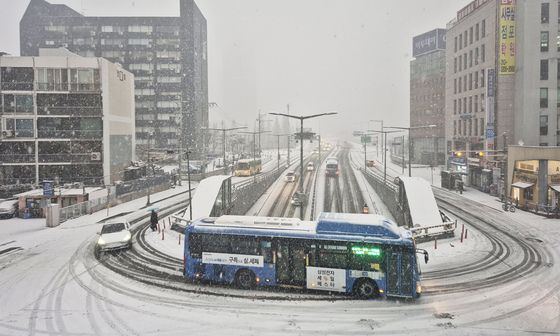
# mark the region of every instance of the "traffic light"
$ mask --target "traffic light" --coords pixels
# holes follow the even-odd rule
[[[484,155],[484,153],[485,152],[482,151],[478,152],[478,156],[481,157],[485,156]]]

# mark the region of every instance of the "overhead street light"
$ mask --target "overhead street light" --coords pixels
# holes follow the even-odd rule
[[[324,116],[329,115],[334,115],[339,113],[337,112],[329,112],[317,114],[306,116],[296,116],[288,114],[282,113],[270,112],[271,115],[284,116],[289,118],[298,119],[300,122],[300,170],[299,189],[298,194],[303,195],[303,148],[303,120]],[[303,210],[303,203],[300,206],[300,219],[302,220],[304,219]]]
[[[386,178],[387,174],[386,172],[387,168],[386,151],[387,152],[386,148],[387,136],[388,133],[396,133],[401,131],[379,131],[369,130],[370,133],[365,133],[367,134],[376,133],[380,133],[383,135],[384,139],[384,147],[383,145],[384,150],[383,155],[384,171],[384,175],[383,179],[385,185],[386,182]]]
[[[430,128],[434,128],[438,126],[433,124],[432,125],[420,126],[407,127],[387,126],[383,127],[387,129],[391,129],[406,130],[408,133],[408,167],[409,177],[411,177],[411,161],[412,143],[410,135],[410,130],[421,129]]]
[[[223,135],[223,157],[224,175],[228,175],[228,167],[226,164],[226,132],[236,130],[242,129],[246,129],[247,127],[245,126],[243,127],[223,128],[205,128],[206,130],[221,131]]]

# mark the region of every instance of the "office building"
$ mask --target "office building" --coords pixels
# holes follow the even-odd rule
[[[411,129],[410,134],[412,142],[412,162],[431,165],[445,164],[445,33],[445,29],[435,29],[413,38],[413,55],[415,59],[410,62],[410,128],[432,125],[437,126],[432,128],[425,128]]]
[[[193,0],[180,0],[180,17],[86,17],[64,5],[54,5],[42,0],[32,0],[20,22],[20,47],[22,56],[35,56],[40,48],[61,46],[84,57],[102,57],[121,64],[126,69],[135,75],[136,117],[136,134],[140,157],[147,157],[146,148],[176,149],[181,138],[185,147],[193,151],[193,156],[203,151],[202,128],[208,126],[207,60],[206,20]]]
[[[53,180],[60,184],[82,182],[87,185],[106,185],[122,178],[124,170],[135,156],[134,81],[134,76],[120,66],[101,58],[83,58],[64,49],[40,49],[38,57],[0,57],[0,154],[0,184],[6,185],[24,183],[38,185],[45,180]]]

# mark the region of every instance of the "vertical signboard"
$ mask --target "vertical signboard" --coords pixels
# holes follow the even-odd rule
[[[485,137],[485,150],[494,150],[495,128],[494,122],[495,120],[495,113],[494,109],[495,105],[495,92],[496,72],[494,68],[486,69],[486,100],[485,104],[486,112],[485,118],[486,122]]]
[[[515,74],[515,39],[516,30],[515,21],[515,0],[500,0],[499,23],[499,75]]]

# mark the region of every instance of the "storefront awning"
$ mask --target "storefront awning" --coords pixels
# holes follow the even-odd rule
[[[560,192],[560,185],[550,185],[549,187],[556,191],[556,192]]]
[[[512,184],[511,187],[515,187],[523,189],[530,187],[531,187],[535,184],[534,183],[522,182],[516,182]]]

